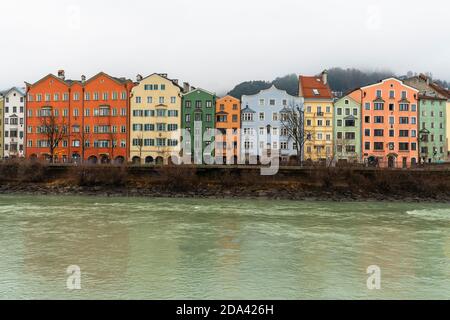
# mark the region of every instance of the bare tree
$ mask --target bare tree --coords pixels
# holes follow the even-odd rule
[[[142,152],[144,144],[144,135],[142,131],[139,132],[137,136],[137,141],[138,143],[136,147],[138,148],[140,162],[142,163]]]
[[[60,117],[56,116],[53,110],[49,109],[50,110],[45,110],[44,116],[41,117],[41,132],[46,136],[47,144],[49,149],[50,157],[50,162],[53,163],[54,161],[55,150],[57,149],[61,141],[69,137],[69,129],[65,117]]]
[[[306,141],[311,139],[311,133],[305,131],[304,119],[304,111],[299,107],[292,104],[284,108],[280,115],[281,124],[286,133],[288,140],[292,140],[294,142],[297,155],[297,161],[300,166],[304,165],[303,164],[303,151]]]

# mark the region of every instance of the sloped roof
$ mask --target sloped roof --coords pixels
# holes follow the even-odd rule
[[[241,110],[241,113],[256,113],[255,111],[247,106],[245,108]]]
[[[10,92],[15,91],[24,96],[25,96],[25,92],[20,88],[16,87],[12,87],[12,88],[2,91],[0,91],[0,94],[4,96],[8,95]]]
[[[307,99],[309,98],[318,99],[333,99],[333,95],[331,90],[329,86],[323,82],[322,76],[299,76],[299,81],[300,91],[303,97]]]

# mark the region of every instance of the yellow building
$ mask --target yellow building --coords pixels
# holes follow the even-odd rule
[[[159,74],[155,73],[145,78],[138,76],[138,83],[132,90],[130,108],[130,160],[134,163],[157,164],[165,164],[169,163],[172,152],[178,153],[180,149],[181,105],[181,96],[183,89],[178,84],[179,81],[167,78],[167,74]]]
[[[1,160],[4,156],[4,128],[3,124],[4,120],[4,98],[0,91],[0,158]]]
[[[318,161],[333,160],[333,95],[328,85],[327,72],[325,71],[319,76],[299,76],[299,96],[304,98],[304,118],[305,132],[309,137],[304,146],[304,160]]]
[[[450,161],[450,91],[449,91],[447,104],[446,107],[446,131],[447,149],[447,161]]]

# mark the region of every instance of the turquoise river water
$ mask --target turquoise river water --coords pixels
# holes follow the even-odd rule
[[[299,202],[262,200],[215,200],[175,199],[27,196],[0,196],[0,299],[206,299],[433,299],[450,299],[450,205],[444,204]],[[80,290],[70,290],[67,286],[67,268],[74,265],[80,268]],[[367,284],[367,267],[377,265],[380,270],[380,289],[369,290]]]

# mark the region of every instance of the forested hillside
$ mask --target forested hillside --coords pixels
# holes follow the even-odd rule
[[[328,69],[328,77],[330,86],[333,91],[346,93],[353,89],[373,83],[388,77],[395,76],[394,72],[388,71],[363,71],[353,68],[349,69],[335,68]],[[286,90],[290,95],[298,95],[298,76],[295,74],[291,74],[277,78],[271,82],[258,80],[259,81],[249,81],[243,82],[234,87],[228,94],[240,99],[242,95],[249,95],[258,93],[260,90],[269,88],[273,83],[278,89]],[[450,83],[446,81],[434,80],[442,86],[445,87],[449,87]]]

